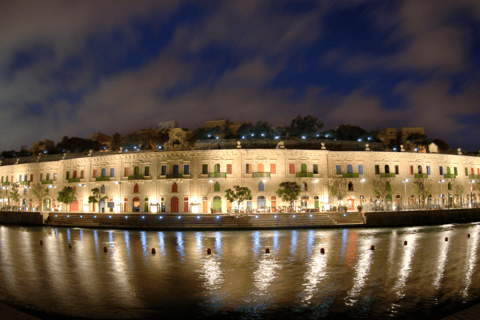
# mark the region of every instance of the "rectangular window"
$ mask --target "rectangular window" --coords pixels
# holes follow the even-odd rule
[[[442,175],[443,175],[443,168],[441,165],[439,168],[439,174]]]
[[[58,180],[57,179],[57,175],[55,172],[53,176],[54,177],[54,181]],[[25,178],[25,180],[26,180],[26,179]]]
[[[96,178],[97,174],[97,169],[94,169],[93,172],[93,178]]]
[[[468,168],[465,168],[465,176],[468,176]]]
[[[229,174],[232,174],[232,164],[227,164],[227,172],[225,173]]]
[[[252,166],[250,164],[246,164],[246,174],[252,173],[249,171],[251,170],[250,166]]]
[[[111,168],[110,171],[110,177],[114,177],[114,168]]]
[[[431,175],[431,171],[430,166],[427,166],[427,174],[430,175]]]
[[[22,180],[22,175],[19,175],[19,182],[23,181]]]
[[[313,164],[313,172],[314,174],[318,174],[318,164]]]
[[[162,165],[161,168],[161,175],[166,175],[167,170],[167,166],[166,165]]]
[[[399,166],[397,165],[395,165],[395,174],[399,174]]]
[[[359,175],[363,175],[364,174],[363,169],[363,165],[358,165],[358,171]]]
[[[202,174],[208,174],[208,164],[203,164],[202,167]]]
[[[67,181],[70,177],[70,173],[68,170],[66,173],[66,179]],[[42,181],[42,175],[40,175],[40,181]]]
[[[272,174],[276,174],[276,164],[270,164],[270,173]]]
[[[289,173],[291,174],[295,174],[295,164],[289,164]]]
[[[30,177],[30,182],[33,182],[33,174],[31,174]]]
[[[145,166],[145,171],[144,169],[145,173],[145,174],[143,175],[148,176],[150,175],[149,172],[149,166]]]
[[[375,165],[375,174],[380,174],[380,170],[379,165]]]
[[[413,167],[414,166],[409,166],[410,168],[410,175],[413,175],[414,174]]]
[[[81,174],[80,178],[83,179],[84,179],[84,170],[81,170]]]
[[[458,172],[457,167],[454,167],[454,174],[457,175],[458,175]]]
[[[341,166],[342,165],[336,165],[336,172],[337,174],[341,174],[342,173]]]
[[[43,181],[43,174],[40,174],[40,181]],[[8,181],[8,175],[7,177],[7,183]],[[67,173],[68,173],[68,172],[67,171]],[[67,176],[68,176],[68,175],[67,174]],[[67,177],[67,179],[68,179],[68,178]]]
[[[124,177],[125,176],[126,178],[129,174],[129,167],[125,167]]]
[[[184,165],[184,173],[185,175],[189,175],[190,174],[189,169],[189,165]]]

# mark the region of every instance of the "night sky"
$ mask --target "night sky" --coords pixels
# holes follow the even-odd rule
[[[357,125],[368,130],[407,126],[424,126],[428,137],[444,139],[453,148],[480,151],[480,1],[476,0],[329,1],[235,0],[222,1],[70,0],[2,0],[0,4],[0,150],[20,149],[22,145],[32,146],[34,141],[46,138],[58,142],[64,136],[89,137],[91,132],[127,134],[137,129],[156,127],[160,121],[177,120],[180,127],[194,129],[209,120],[227,118],[233,121],[267,121],[273,125],[288,124],[298,115],[313,115],[325,123],[324,130],[343,124]]]

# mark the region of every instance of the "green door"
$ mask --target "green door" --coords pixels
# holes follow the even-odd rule
[[[213,202],[213,207],[215,211],[221,212],[222,204],[222,202],[221,198],[217,196],[218,197],[214,197]]]
[[[319,201],[317,200],[315,200],[314,203],[316,209],[319,209]]]

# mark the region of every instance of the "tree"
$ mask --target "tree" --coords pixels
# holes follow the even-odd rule
[[[109,197],[107,195],[103,196],[102,196],[100,191],[99,188],[94,188],[90,190],[93,192],[93,195],[88,197],[88,203],[99,203],[103,201]],[[100,211],[100,206],[99,209]]]
[[[328,191],[330,196],[337,199],[342,198],[346,195],[347,191],[347,182],[345,178],[341,177],[332,177],[332,179],[331,177],[326,185],[325,185]]]
[[[435,143],[440,151],[444,152],[449,150],[450,149],[448,143],[440,139],[436,138],[434,139],[432,139],[431,142]]]
[[[121,137],[119,133],[115,133],[112,138],[111,146],[111,150],[114,151],[118,150],[121,144]]]
[[[225,196],[227,200],[233,203],[233,202],[237,201],[237,213],[238,211],[241,203],[244,201],[252,198],[252,194],[250,189],[247,187],[241,187],[237,185],[233,187],[233,190],[229,188],[225,190]]]
[[[37,198],[39,202],[39,206],[41,206],[41,202],[44,197],[48,195],[48,188],[43,186],[41,183],[36,183],[31,186],[33,195]]]
[[[74,191],[73,187],[64,187],[62,191],[59,191],[57,197],[57,201],[58,201],[65,204],[66,206],[66,211],[68,211],[68,204],[76,200],[75,193],[75,189]]]
[[[432,190],[433,186],[429,180],[420,178],[416,178],[413,183],[413,191],[415,195],[420,196],[421,196],[423,200],[423,205],[426,198],[428,200],[428,196],[432,195]]]
[[[295,182],[283,182],[278,186],[280,187],[276,192],[282,199],[283,201],[291,203],[291,202],[295,203],[301,191],[301,187]]]
[[[412,133],[407,136],[407,142],[411,142],[416,146],[428,146],[429,142],[430,143],[426,135],[418,133]]]
[[[17,182],[12,182],[10,185],[11,190],[10,195],[10,196],[14,202],[15,201],[18,206],[19,199],[19,192],[18,194],[19,183]]]
[[[357,126],[353,126],[348,124],[346,125],[342,125],[338,126],[336,130],[337,136],[338,139],[343,140],[350,140],[355,141],[364,136],[368,133],[367,132],[366,130]]]
[[[315,117],[308,115],[302,118],[299,114],[295,119],[293,119],[289,128],[289,132],[291,136],[310,135],[314,134],[324,126],[322,122]]]
[[[385,199],[386,204],[388,200],[392,200],[392,195],[396,192],[396,188],[392,189],[391,184],[392,179],[387,178],[383,178],[379,176],[377,176],[371,180],[372,182],[372,187],[371,187],[374,194],[380,197]]]
[[[464,191],[464,187],[457,182],[456,179],[449,179],[452,181],[450,181],[452,185],[452,190],[451,190],[453,195],[456,199],[458,203],[458,201],[465,192]]]

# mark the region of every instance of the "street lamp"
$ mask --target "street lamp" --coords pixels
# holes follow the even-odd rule
[[[118,213],[122,212],[122,201],[121,186],[121,182],[117,181],[115,181],[115,185],[116,183],[119,187],[119,201],[118,205],[119,205]]]
[[[263,179],[264,187],[264,199],[265,197],[264,201],[265,199],[264,208],[264,213],[266,213],[266,202],[267,204],[266,199],[265,183],[267,182],[266,178],[264,181]]]
[[[362,199],[363,193],[363,185],[366,180],[367,179],[362,179],[360,180],[362,187],[362,194],[360,198],[360,201],[362,207],[363,205]]]
[[[406,204],[408,204],[406,192],[407,181],[408,183],[409,179],[406,179],[402,181],[404,183],[405,191],[405,198]],[[405,210],[407,206],[405,204]]]
[[[442,199],[442,209],[444,205],[444,201],[443,188],[443,183],[446,181],[443,179],[438,181],[440,183],[441,187],[441,195],[440,195]]]

